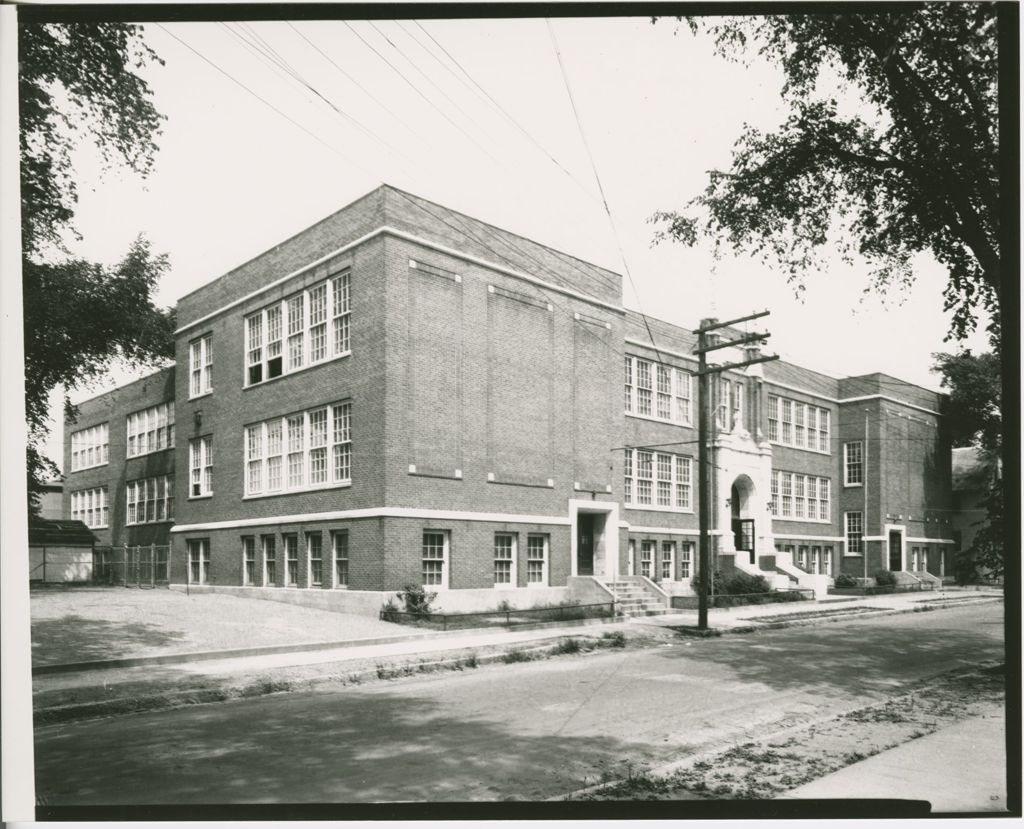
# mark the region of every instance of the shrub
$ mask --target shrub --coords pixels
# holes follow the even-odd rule
[[[602,642],[610,647],[619,648],[625,647],[626,643],[626,637],[622,631],[607,631],[602,634]]]
[[[893,586],[897,584],[896,576],[889,570],[882,569],[874,573],[875,582],[879,586]]]
[[[390,599],[382,605],[380,613],[381,620],[391,622],[399,622],[400,620],[398,608],[393,599]]]
[[[502,658],[504,662],[509,664],[513,663],[533,661],[533,655],[520,648],[513,648],[504,654]]]
[[[404,603],[406,612],[415,616],[429,619],[431,615],[431,604],[437,596],[436,592],[428,592],[420,585],[407,585],[397,595]]]
[[[835,587],[858,587],[858,579],[848,574],[840,574],[835,577]]]
[[[511,611],[515,609],[507,599],[505,599],[498,603],[497,607],[497,611],[505,612]]]
[[[750,574],[738,571],[728,576],[724,576],[716,571],[714,581],[714,593],[721,595],[738,595],[770,593],[771,587],[763,576]]]
[[[559,642],[552,650],[553,655],[573,654],[577,653],[581,650],[581,646],[579,640],[574,638],[566,638]]]

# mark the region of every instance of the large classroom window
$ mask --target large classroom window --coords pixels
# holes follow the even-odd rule
[[[173,487],[173,476],[164,475],[126,482],[126,519],[125,523],[129,525],[167,521],[173,521],[174,502]]]
[[[108,487],[104,486],[71,493],[71,516],[73,520],[81,520],[88,528],[105,528],[109,526]]]
[[[323,407],[245,427],[245,496],[266,495],[351,484],[352,437],[351,432],[351,403],[343,403]]]
[[[190,381],[189,386],[189,397],[193,398],[212,392],[212,364],[213,358],[212,335],[208,334],[190,343],[189,348]]]
[[[107,464],[109,457],[109,428],[108,423],[102,423],[91,427],[71,433],[71,472]]]
[[[626,504],[637,507],[683,511],[692,511],[692,458],[640,449],[626,449],[624,459],[624,500]]]
[[[769,394],[767,398],[768,410],[767,416],[769,442],[824,453],[830,453],[830,410]]]
[[[776,470],[772,470],[770,490],[771,502],[771,511],[776,518],[781,518],[819,522],[831,522],[830,494],[831,488],[829,478],[819,477]]]
[[[684,370],[627,355],[624,366],[624,406],[627,413],[649,418],[688,425],[692,424],[693,400],[692,374]]]
[[[863,474],[864,470],[863,461],[863,440],[844,443],[844,486],[856,486],[863,485]]]
[[[175,409],[172,401],[131,413],[127,415],[127,457],[134,457],[174,447]]]
[[[262,309],[246,317],[245,330],[246,369],[245,384],[251,386],[306,367],[351,354],[351,279],[349,270],[341,273]]]

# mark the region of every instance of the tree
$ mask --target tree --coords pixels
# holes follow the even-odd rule
[[[1002,577],[1005,568],[1004,547],[1004,506],[1002,477],[998,472],[1002,449],[1002,412],[1000,360],[991,353],[977,354],[965,350],[956,354],[934,353],[934,370],[942,375],[942,385],[949,389],[948,421],[952,431],[951,438],[954,446],[963,447],[974,446],[980,450],[983,463],[992,473],[988,491],[983,502],[986,517],[977,531],[969,548],[963,551],[957,569],[959,578],[964,580],[978,574],[979,570],[995,578]]]
[[[19,28],[19,86],[23,293],[24,298],[26,415],[29,442],[27,464],[30,509],[34,511],[41,482],[57,471],[39,448],[49,431],[47,406],[50,392],[59,384],[64,385],[66,410],[73,413],[66,392],[98,377],[113,359],[121,358],[135,366],[150,365],[173,355],[173,312],[157,308],[150,297],[167,264],[166,257],[153,256],[141,236],[113,270],[67,256],[65,234],[77,235],[72,224],[77,200],[72,152],[84,137],[94,142],[108,167],[119,161],[143,177],[151,171],[162,117],[151,104],[152,90],[136,71],[160,58],[143,42],[140,27],[116,23],[55,24],[29,22]]]
[[[781,263],[796,285],[818,263],[820,252],[836,250],[848,260],[855,251],[873,265],[872,286],[881,289],[904,286],[912,280],[911,257],[926,250],[950,271],[944,294],[946,309],[953,311],[952,334],[960,339],[975,328],[975,314],[980,306],[991,314],[990,335],[998,349],[999,299],[1002,286],[999,241],[996,9],[993,3],[891,4],[869,12],[791,15],[689,22],[692,31],[708,30],[719,54],[732,59],[755,43],[759,54],[779,63],[786,77],[782,95],[792,110],[783,125],[769,134],[747,125],[735,145],[730,170],[709,172],[709,185],[680,212],[659,210],[651,219],[660,225],[655,240],[673,239],[693,246],[702,236]],[[860,94],[860,114],[844,114],[838,101],[818,89],[830,75]]]

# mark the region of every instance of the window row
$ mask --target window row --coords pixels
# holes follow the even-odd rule
[[[143,479],[129,481],[126,486],[126,524],[131,525],[167,521],[172,521],[174,516],[173,476],[164,475]]]
[[[770,504],[773,515],[777,518],[787,518],[812,521],[827,522],[831,520],[830,501],[831,480],[827,478],[788,472],[772,470],[770,489],[771,499]]]
[[[658,363],[627,355],[625,359],[625,412],[633,414],[688,425],[692,424],[693,406],[693,388],[692,375],[688,372]]]
[[[245,427],[246,496],[301,490],[347,484],[351,482],[352,440],[351,429],[351,403],[341,403],[271,420]]]
[[[795,566],[811,574],[819,574],[831,576],[833,572],[833,546],[803,545],[796,546],[790,545],[777,545],[775,549],[791,554]]]
[[[496,587],[517,587],[518,537],[518,533],[496,533],[494,540],[494,583]],[[549,536],[541,534],[528,534],[526,540],[526,584],[546,585],[548,581],[548,556]],[[438,551],[444,552],[445,538],[438,532],[424,533],[424,579],[428,576],[432,579],[443,578],[446,574],[438,569]],[[446,582],[433,581],[429,584],[441,584]]]
[[[306,565],[300,576],[300,536],[294,533],[282,535],[280,553],[282,566],[279,570],[279,554],[276,535],[246,536],[241,537],[242,557],[242,582],[247,586],[325,587],[346,588],[349,582],[349,535],[347,530],[334,530],[326,533],[319,531],[306,532],[301,539]],[[325,550],[325,534],[330,549]]]
[[[175,411],[173,402],[166,402],[127,415],[127,457],[134,457],[174,447],[174,439]]]
[[[628,505],[692,511],[692,458],[640,449],[626,449],[624,459],[624,502]]]
[[[109,431],[108,422],[71,433],[71,471],[75,471],[109,463]]]
[[[768,436],[770,441],[783,445],[826,453],[830,452],[830,410],[769,394],[767,398],[768,406]]]
[[[695,546],[693,542],[685,541],[678,544],[677,556],[677,541],[665,540],[660,543],[660,557],[658,553],[658,541],[646,539],[640,541],[639,557],[637,560],[634,540],[629,540],[629,560],[631,564],[631,575],[638,575],[661,582],[693,579],[696,572],[695,559]]]
[[[71,514],[72,520],[81,520],[88,528],[105,528],[109,526],[108,488],[104,486],[71,493]]]
[[[246,371],[245,384],[251,386],[293,371],[351,353],[351,294],[350,273],[345,271],[246,317],[245,326]]]

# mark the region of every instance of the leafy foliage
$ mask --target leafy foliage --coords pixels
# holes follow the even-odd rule
[[[717,571],[713,574],[713,592],[717,595],[744,595],[770,592],[771,588],[764,576],[749,574],[742,571],[738,571],[726,576]]]
[[[410,584],[405,586],[402,591],[397,593],[398,598],[404,602],[405,612],[419,617],[430,618],[432,610],[431,605],[438,593],[426,591],[424,587]]]
[[[66,391],[90,383],[105,372],[111,360],[122,359],[132,368],[153,365],[173,356],[174,313],[155,307],[151,293],[167,267],[166,256],[154,256],[141,236],[113,269],[66,256],[65,233],[78,237],[73,225],[77,195],[72,153],[79,142],[88,137],[98,148],[107,169],[118,161],[142,176],[151,172],[162,117],[153,106],[150,87],[135,71],[160,58],[142,41],[140,27],[116,23],[26,24],[19,27],[19,90],[23,292],[24,304],[26,415],[29,443],[26,457],[30,511],[35,511],[42,482],[58,473],[55,465],[39,450],[49,431],[47,406],[50,392],[60,384],[65,388],[65,413],[73,415]]]
[[[893,586],[897,585],[897,578],[892,572],[886,569],[880,569],[874,573],[875,584],[880,587]]]
[[[835,578],[834,583],[836,587],[854,587],[858,586],[858,582],[856,578],[848,574],[838,574]]]
[[[1004,574],[1004,504],[1002,479],[996,472],[999,468],[1003,440],[1002,411],[1001,361],[997,353],[976,354],[966,349],[956,354],[938,353],[933,355],[935,370],[941,373],[943,386],[950,390],[947,418],[953,430],[952,439],[955,446],[977,446],[980,450],[983,461],[993,471],[990,487],[983,501],[986,517],[975,534],[970,548],[961,552],[957,565],[957,579],[961,582],[971,581],[983,574],[991,578],[1001,578]]]
[[[786,75],[782,95],[791,108],[788,119],[773,133],[747,126],[735,144],[731,170],[710,172],[707,188],[681,211],[658,211],[651,219],[660,226],[654,238],[693,245],[702,237],[781,263],[795,285],[820,264],[820,253],[837,251],[848,260],[857,253],[873,265],[872,289],[904,286],[912,280],[911,261],[918,252],[929,251],[949,272],[944,305],[953,312],[953,335],[961,338],[974,328],[979,306],[991,314],[990,336],[998,336],[1000,289],[996,15],[994,4],[932,4],[862,11],[689,21],[693,31],[708,30],[722,55],[733,59],[755,45],[759,54],[778,63]],[[853,115],[820,90],[819,78],[832,76],[859,93],[863,106]]]

